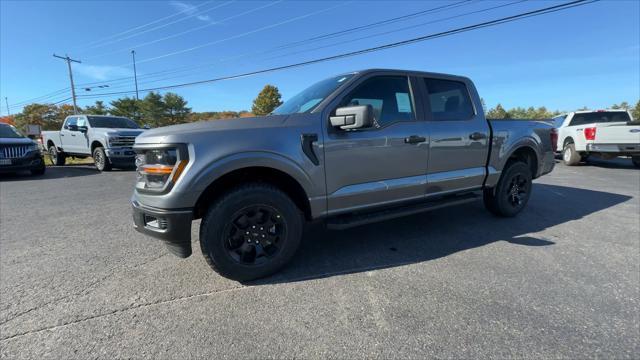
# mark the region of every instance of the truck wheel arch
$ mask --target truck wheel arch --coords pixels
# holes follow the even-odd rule
[[[505,165],[505,169],[510,162],[517,161],[522,162],[528,165],[531,171],[532,177],[537,178],[539,160],[538,155],[534,148],[528,145],[524,145],[516,148],[510,155]]]
[[[92,141],[90,149],[91,150],[91,154],[93,154],[93,151],[98,147],[105,147],[100,141],[96,140],[95,140],[93,141]]]
[[[311,205],[309,199],[313,187],[308,175],[292,161],[274,154],[236,154],[224,159],[214,162],[202,170],[187,187],[202,189],[194,207],[194,217],[198,218],[202,216],[212,201],[227,190],[243,183],[254,182],[264,182],[274,185],[289,195],[304,214],[307,219],[312,219]]]

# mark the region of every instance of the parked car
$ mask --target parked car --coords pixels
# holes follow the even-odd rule
[[[37,143],[21,134],[14,126],[0,122],[0,173],[7,173],[23,171],[30,171],[32,175],[43,175],[45,172],[45,167],[44,160],[39,147]]]
[[[214,270],[229,278],[244,281],[272,274],[291,260],[300,242],[305,221],[324,220],[329,228],[341,229],[476,200],[483,193],[485,207],[494,214],[508,217],[517,215],[526,205],[532,190],[532,179],[550,172],[554,166],[553,126],[541,121],[489,121],[485,119],[480,99],[471,80],[461,76],[394,70],[367,70],[330,78],[313,85],[280,106],[270,116],[177,125],[150,130],[136,138],[137,181],[132,198],[135,226],[138,231],[163,240],[174,254],[184,258],[191,254],[191,222],[200,217],[200,245],[205,258]]]
[[[60,166],[64,165],[66,157],[72,156],[79,158],[93,157],[96,168],[100,171],[109,171],[114,167],[120,168],[125,167],[133,167],[135,163],[135,153],[132,148],[136,137],[144,131],[131,119],[124,117],[89,115],[73,115],[66,118],[60,131],[46,131],[42,132],[43,141],[54,164]]]
[[[578,111],[558,116],[553,119],[555,125],[559,130],[559,142],[562,146],[562,158],[565,164],[571,166],[576,165],[593,155],[606,159],[622,156],[631,157],[634,165],[640,168],[640,123],[634,122],[630,113],[625,110],[599,110],[595,111]]]

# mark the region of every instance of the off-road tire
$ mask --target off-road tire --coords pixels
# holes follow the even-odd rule
[[[497,216],[506,217],[513,217],[523,210],[527,203],[530,197],[532,188],[532,177],[531,170],[527,164],[518,161],[508,164],[506,169],[503,170],[501,177],[496,187],[484,190],[483,199],[486,209]],[[518,204],[514,203],[514,190],[517,191]],[[514,181],[521,183],[515,189],[513,188]],[[525,190],[521,194],[520,190]]]
[[[108,157],[107,157],[103,147],[96,147],[93,152],[92,155],[94,162],[95,166],[98,170],[102,172],[107,171],[111,171],[112,167],[111,163]]]
[[[581,155],[576,151],[574,143],[566,143],[563,149],[562,157],[565,165],[570,166],[574,166],[579,164],[581,160]]]
[[[65,164],[66,158],[65,154],[63,152],[59,152],[55,146],[50,146],[48,150],[49,156],[51,161],[53,165],[59,166],[63,166]]]
[[[210,206],[200,225],[200,243],[202,252],[207,262],[216,272],[225,277],[239,281],[248,281],[268,276],[276,272],[285,266],[295,254],[301,241],[304,220],[302,213],[289,196],[275,186],[263,183],[250,183],[235,188],[219,198]],[[227,235],[230,227],[234,226],[235,216],[243,211],[253,207],[266,207],[275,211],[284,226],[284,234],[280,239],[280,246],[275,254],[270,257],[259,258],[264,262],[257,264],[246,264],[233,257],[234,250],[230,250],[232,241],[240,241],[245,246],[252,246],[257,250],[257,245],[244,244],[245,240],[251,242],[250,234],[240,240],[233,240]]]

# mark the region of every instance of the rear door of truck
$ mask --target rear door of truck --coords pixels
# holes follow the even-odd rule
[[[424,99],[429,139],[429,156],[427,176],[427,195],[432,196],[482,187],[486,174],[486,164],[489,150],[490,128],[481,108],[475,104],[480,104],[480,100],[472,83],[465,79],[441,77],[421,77],[422,94]]]

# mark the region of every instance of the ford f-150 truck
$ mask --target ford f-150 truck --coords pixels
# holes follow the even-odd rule
[[[134,121],[125,117],[88,115],[73,115],[66,118],[60,131],[42,131],[43,142],[53,163],[59,166],[64,165],[66,157],[71,156],[80,158],[93,157],[96,168],[100,171],[109,171],[114,167],[133,167],[135,163],[135,153],[133,149],[135,138],[143,132]]]
[[[465,77],[431,73],[394,70],[368,70],[337,76],[318,82],[284,103],[269,116],[176,125],[147,131],[135,139],[137,178],[132,200],[134,224],[138,231],[164,241],[175,255],[186,257],[191,254],[191,224],[194,219],[202,218],[199,235],[201,249],[212,269],[229,278],[244,281],[269,275],[281,268],[293,257],[300,242],[304,222],[323,219],[330,228],[340,229],[477,200],[481,194],[487,209],[498,216],[514,216],[524,208],[532,192],[532,179],[550,172],[554,166],[554,140],[557,135],[547,122],[515,120],[487,121],[473,82]]]
[[[585,161],[591,154],[607,159],[623,156],[631,157],[634,165],[640,168],[640,123],[633,121],[629,112],[625,110],[598,110],[596,111],[581,111],[571,112],[554,118],[554,125],[559,131],[559,144],[563,144],[562,149],[562,157],[565,164],[571,166],[576,165],[581,161]]]

